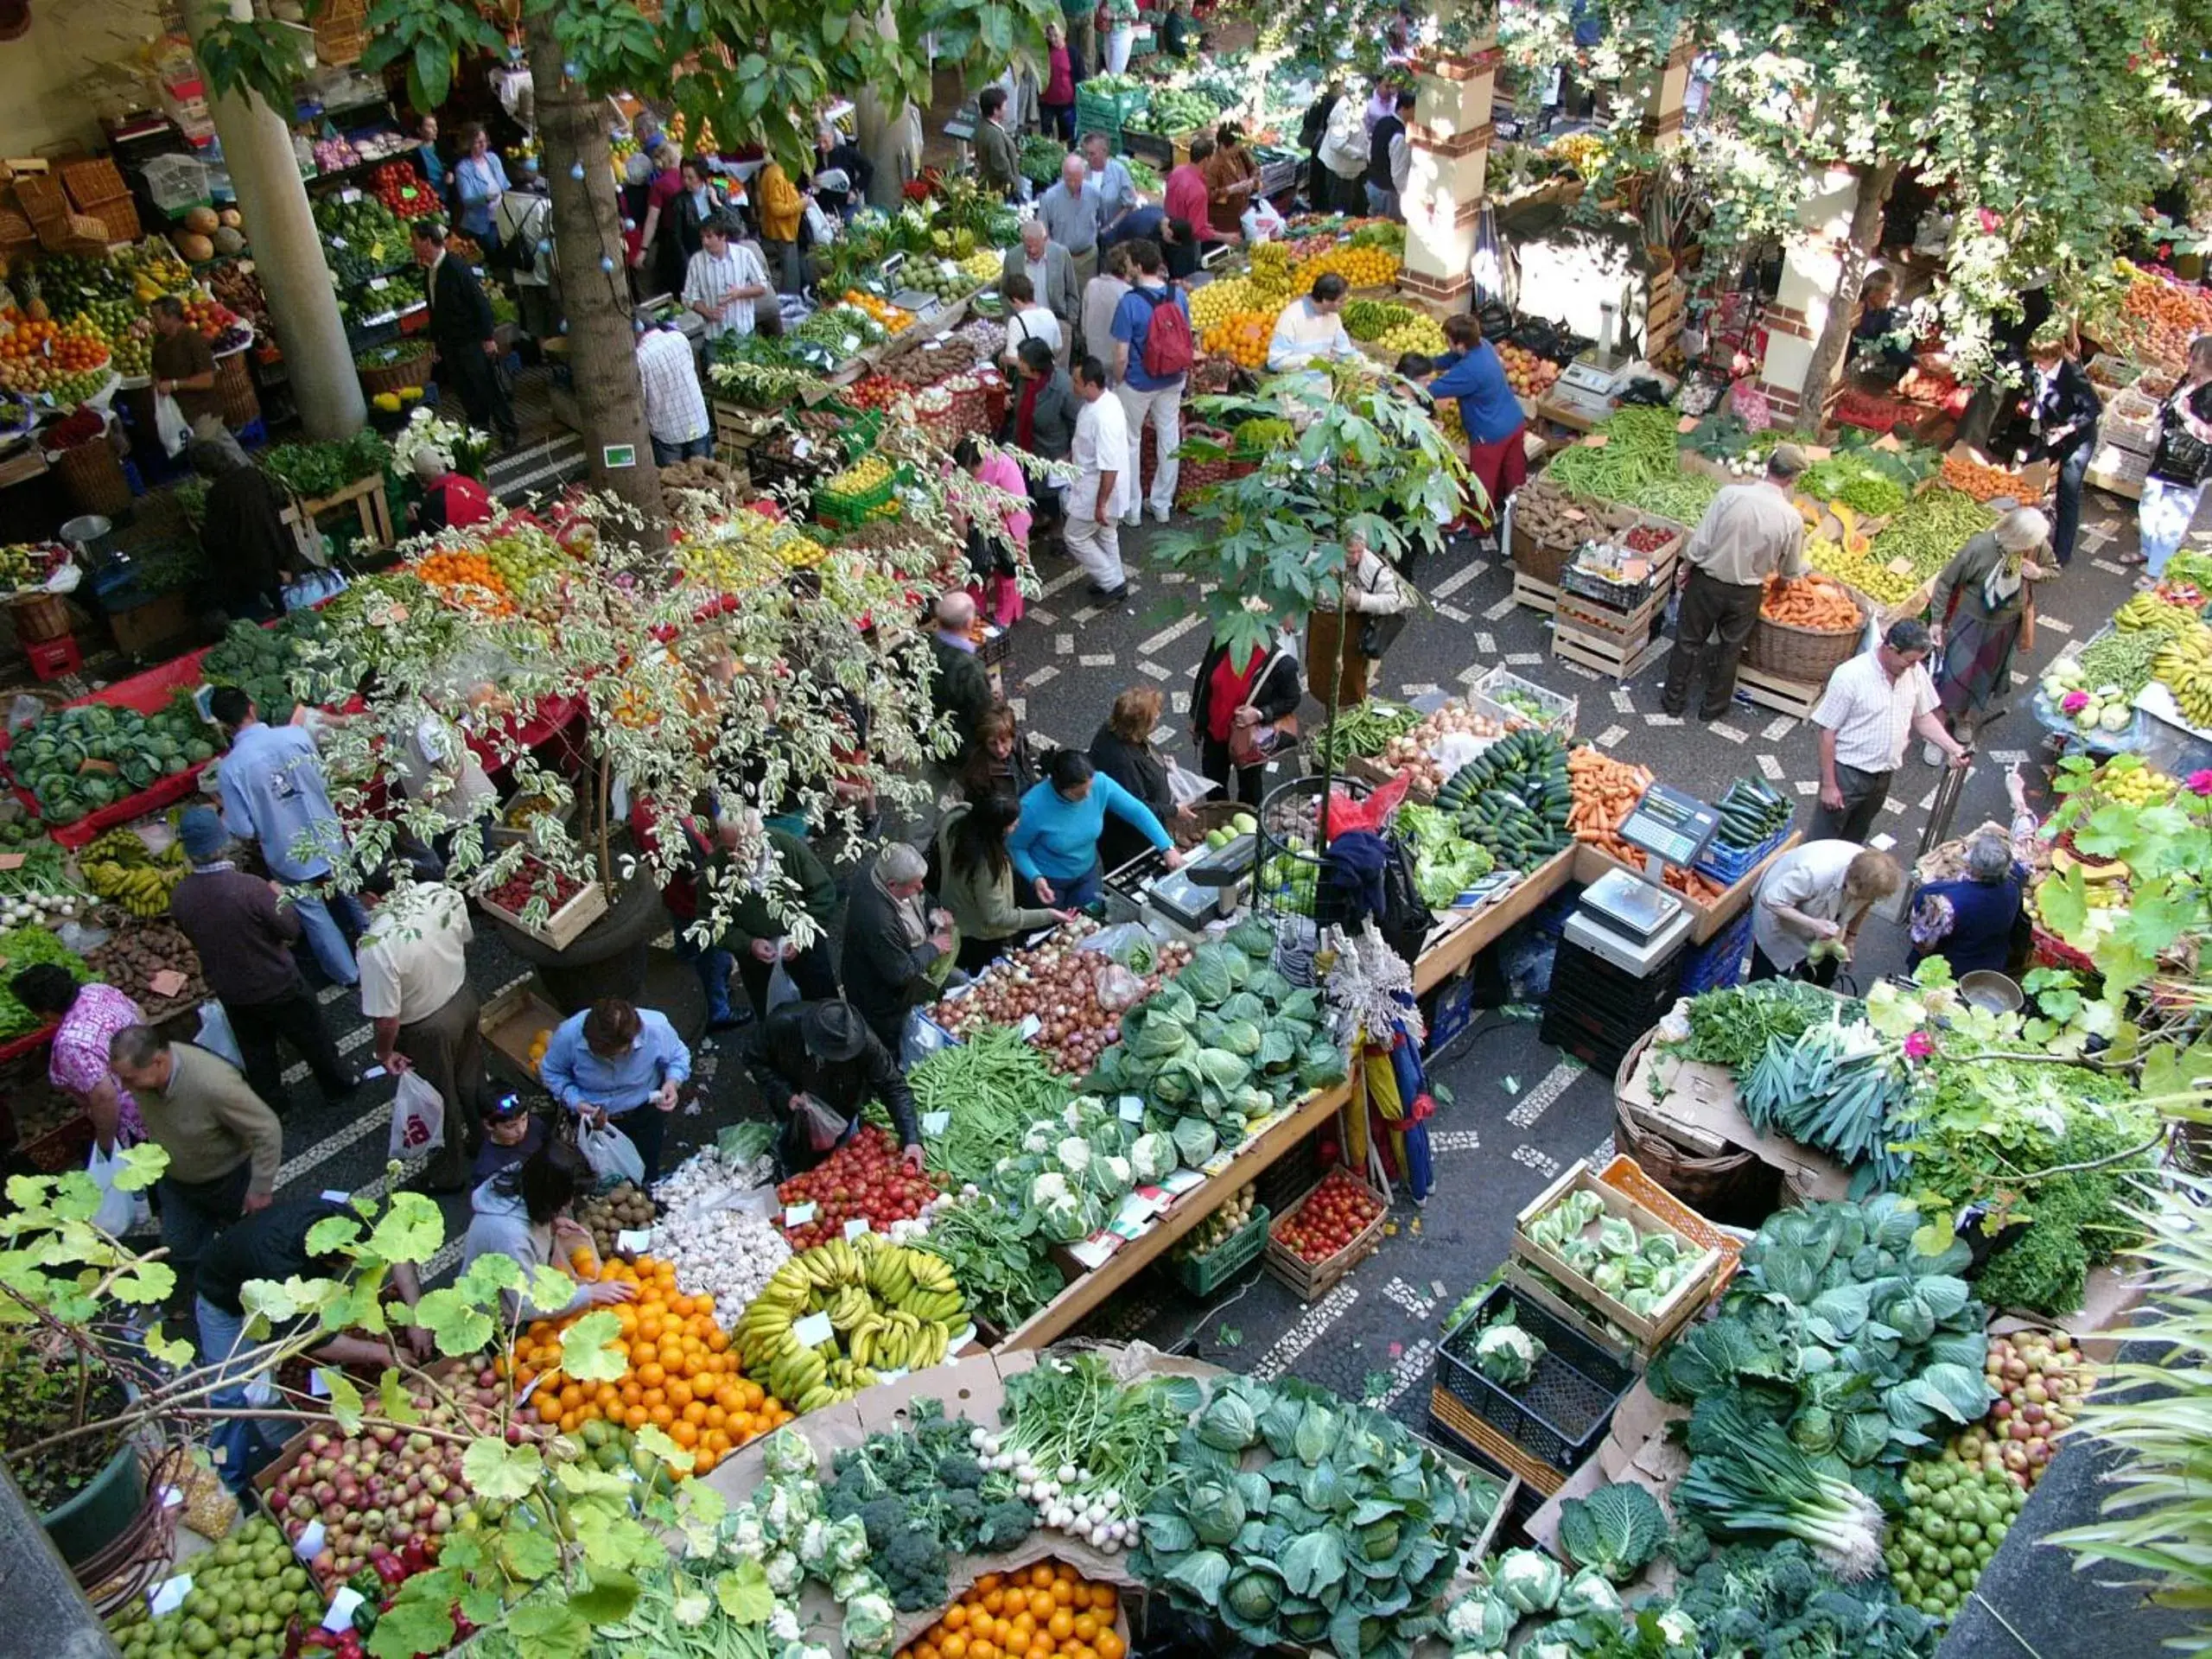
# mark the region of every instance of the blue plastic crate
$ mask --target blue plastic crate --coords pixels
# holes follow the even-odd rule
[[[1752,912],[1749,907],[1705,944],[1693,947],[1684,956],[1678,979],[1677,994],[1686,997],[1739,983],[1746,969],[1751,941]]]
[[[1791,825],[1786,823],[1762,842],[1751,848],[1739,849],[1726,848],[1710,842],[1694,862],[1693,869],[1726,886],[1732,885],[1769,856],[1789,833]]]
[[[1440,988],[1427,1024],[1425,1057],[1434,1057],[1467,1030],[1473,1021],[1475,978],[1471,972],[1464,972]]]

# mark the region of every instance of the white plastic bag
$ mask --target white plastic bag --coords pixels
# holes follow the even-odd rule
[[[393,1112],[388,1143],[388,1156],[401,1160],[442,1144],[445,1108],[438,1090],[411,1070],[400,1075],[393,1103]]]
[[[198,1033],[194,1039],[196,1046],[219,1056],[241,1071],[245,1069],[242,1052],[221,1003],[211,997],[201,1004]],[[273,1107],[278,1103],[267,1103]]]
[[[779,956],[772,967],[766,995],[767,1011],[771,1013],[784,1004],[802,1001],[799,992]]]
[[[1171,798],[1179,806],[1194,805],[1221,786],[1211,779],[1183,768],[1171,759],[1168,763],[1167,783]]]
[[[88,1173],[102,1195],[101,1203],[92,1218],[93,1224],[111,1236],[120,1237],[150,1219],[150,1209],[143,1192],[125,1192],[116,1185],[115,1177],[120,1165],[120,1147],[114,1153],[104,1153],[95,1142],[88,1164]]]
[[[611,1122],[595,1128],[586,1122],[579,1125],[576,1142],[603,1187],[615,1185],[626,1179],[642,1189],[645,1181],[643,1160],[628,1135]],[[640,1109],[657,1109],[649,1104]]]
[[[181,454],[191,441],[193,431],[191,424],[183,415],[180,405],[173,395],[161,392],[155,397],[155,416],[157,433],[165,454],[173,457]]]

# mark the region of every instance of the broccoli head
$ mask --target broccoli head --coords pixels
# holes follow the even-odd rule
[[[1018,1498],[1003,1500],[988,1507],[975,1533],[978,1549],[987,1552],[1006,1549],[1025,1539],[1036,1525],[1035,1511],[1027,1502]]]
[[[942,1607],[949,1599],[945,1555],[934,1539],[923,1532],[909,1528],[901,1529],[883,1548],[873,1551],[870,1564],[880,1576],[897,1608],[908,1612]]]
[[[985,1503],[978,1492],[962,1489],[954,1489],[945,1492],[941,1501],[942,1524],[939,1529],[941,1535],[963,1544],[974,1536],[985,1516]]]
[[[865,1529],[871,1554],[879,1554],[888,1548],[892,1542],[912,1529],[905,1504],[896,1497],[885,1497],[869,1500],[860,1506],[858,1512]]]
[[[981,1487],[983,1471],[976,1459],[967,1452],[956,1452],[946,1455],[939,1460],[937,1469],[938,1483],[948,1489],[975,1491]]]

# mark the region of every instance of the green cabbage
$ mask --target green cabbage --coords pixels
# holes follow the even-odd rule
[[[1217,1131],[1212,1124],[1202,1117],[1185,1116],[1177,1121],[1173,1133],[1183,1166],[1196,1169],[1214,1155],[1218,1145]]]
[[[1249,1077],[1251,1069],[1243,1058],[1237,1053],[1225,1048],[1208,1047],[1198,1050],[1196,1058],[1203,1082],[1224,1091],[1240,1088]]]
[[[1261,1030],[1257,1025],[1249,1020],[1239,1020],[1227,1025],[1221,1039],[1220,1047],[1235,1055],[1249,1059],[1259,1054],[1262,1040]]]
[[[1198,1440],[1220,1451],[1236,1452],[1250,1448],[1261,1437],[1255,1410],[1241,1394],[1224,1388],[1216,1391],[1193,1426]],[[1203,1486],[1193,1490],[1189,1505],[1192,1521],[1204,1535],[1205,1528],[1198,1510]],[[1243,1523],[1242,1499],[1237,1500],[1237,1518],[1230,1529],[1231,1534]]]
[[[1194,1486],[1185,1507],[1199,1540],[1210,1545],[1231,1544],[1244,1524],[1248,1510],[1234,1484],[1225,1481],[1205,1481]],[[1249,1424],[1252,1419],[1242,1402],[1230,1398],[1217,1401],[1216,1405],[1228,1408],[1217,1427],[1212,1406],[1199,1422],[1198,1438],[1223,1451],[1241,1450],[1232,1440],[1241,1411],[1243,1423]]]

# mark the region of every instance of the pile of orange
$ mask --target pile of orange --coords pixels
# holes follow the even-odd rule
[[[518,613],[503,577],[483,554],[460,550],[442,549],[433,551],[410,567],[410,573],[438,590],[449,604],[489,617],[511,617]]]
[[[899,1650],[895,1659],[1124,1659],[1128,1645],[1116,1628],[1119,1594],[1114,1586],[1086,1580],[1065,1564],[1040,1563],[1009,1573],[985,1574],[931,1626]]]
[[[557,1321],[538,1320],[527,1326],[516,1343],[510,1370],[518,1389],[535,1387],[529,1406],[541,1423],[569,1433],[594,1420],[636,1429],[653,1423],[694,1455],[693,1472],[703,1475],[737,1446],[791,1420],[793,1413],[742,1374],[739,1356],[714,1318],[713,1297],[681,1293],[672,1263],[642,1255],[632,1264],[617,1259],[599,1268],[588,1252],[579,1250],[569,1264],[579,1278],[623,1281],[637,1286],[637,1300],[611,1306],[620,1330],[611,1347],[630,1363],[625,1376],[608,1382],[582,1382],[563,1375],[560,1333],[583,1313]]]
[[[1241,366],[1253,370],[1265,366],[1276,316],[1255,312],[1236,312],[1215,327],[1205,330],[1200,343],[1207,355],[1227,357]]]

